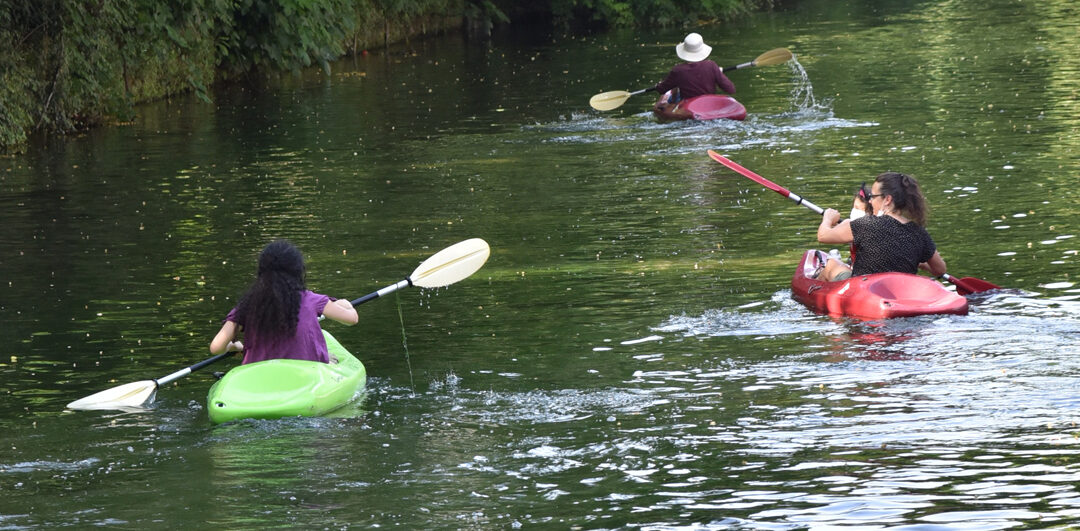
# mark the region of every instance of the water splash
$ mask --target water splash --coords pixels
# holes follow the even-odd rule
[[[814,112],[831,112],[831,101],[826,101],[818,102],[815,97],[813,91],[813,87],[807,71],[798,61],[797,57],[794,57],[787,63],[793,75],[793,87],[791,91],[791,99],[797,113]]]

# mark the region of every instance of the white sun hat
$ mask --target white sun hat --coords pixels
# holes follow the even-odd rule
[[[703,60],[707,58],[711,52],[712,48],[704,43],[700,34],[696,33],[690,33],[685,37],[684,41],[676,46],[677,54],[681,59],[690,62],[695,62]]]

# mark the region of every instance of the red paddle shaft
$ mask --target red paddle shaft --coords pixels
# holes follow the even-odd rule
[[[742,175],[792,200],[797,204],[800,204],[819,214],[823,214],[824,210],[799,196],[744,167],[709,149],[708,154],[711,158]],[[960,280],[945,273],[941,277],[956,285],[958,294],[965,295],[995,289],[1000,289],[1000,287],[984,280],[972,277],[965,277]]]
[[[825,210],[820,207],[781,186],[730,160],[712,150],[708,150],[708,154],[711,158],[746,177],[792,200],[797,204],[800,204],[819,214],[823,214]]]

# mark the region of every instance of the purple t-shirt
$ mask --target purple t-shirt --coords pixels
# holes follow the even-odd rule
[[[243,336],[244,352],[243,364],[272,359],[282,358],[329,362],[328,349],[318,319],[326,305],[330,302],[331,297],[305,290],[301,297],[296,333],[293,337],[276,340],[259,338],[256,334],[248,332]],[[226,320],[236,322],[236,307],[227,314]]]
[[[696,62],[683,63],[674,66],[664,80],[655,86],[656,91],[662,94],[677,87],[680,89],[680,99],[687,99],[706,94],[714,94],[718,86],[725,93],[734,94],[736,90],[734,85],[722,72],[717,64],[709,59]]]

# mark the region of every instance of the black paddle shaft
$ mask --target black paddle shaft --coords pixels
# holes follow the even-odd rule
[[[356,299],[350,301],[353,306],[356,306],[367,302],[398,290],[412,285],[411,279],[406,279]]]

